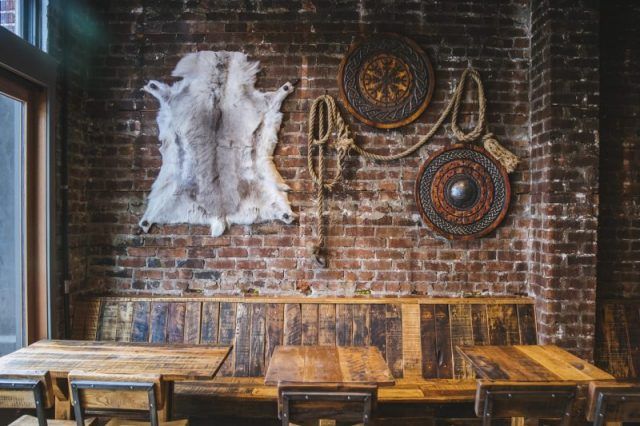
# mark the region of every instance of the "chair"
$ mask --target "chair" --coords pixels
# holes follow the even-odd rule
[[[12,426],[72,426],[76,425],[76,421],[54,420],[47,420],[46,411],[54,406],[54,399],[51,379],[49,373],[45,371],[0,371],[0,408],[15,409],[35,409],[36,413],[36,417],[29,415],[24,415],[9,425]],[[87,426],[92,424],[95,419],[89,419],[86,424]]]
[[[577,386],[564,383],[543,383],[500,381],[478,380],[475,405],[475,411],[477,416],[482,418],[483,426],[489,426],[494,419],[524,418],[539,419],[559,419],[562,426],[566,425],[570,419],[573,403],[576,397]]]
[[[89,372],[72,371],[69,375],[69,384],[77,425],[81,426],[87,410],[131,417],[135,415],[148,415],[150,421],[125,420],[120,418],[112,418],[105,426],[188,426],[188,420],[181,420],[161,422],[158,410],[165,408],[165,404],[170,404],[167,400],[166,384],[162,380],[161,376],[145,374],[129,375],[109,374]]]
[[[589,396],[587,412],[587,420],[593,423],[594,426],[600,426],[607,422],[640,422],[640,383],[626,382],[591,382],[589,385]]]
[[[351,385],[347,386],[331,385],[305,385],[283,384],[278,387],[278,413],[283,426],[288,426],[290,422],[298,424],[303,424],[316,421],[320,419],[332,419],[339,423],[350,424],[370,424],[372,415],[377,402],[377,386],[363,385]]]

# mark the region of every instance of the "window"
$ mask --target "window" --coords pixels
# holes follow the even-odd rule
[[[53,109],[56,63],[46,54],[4,28],[0,28],[0,201],[0,295],[0,355],[4,354],[39,339],[53,336],[50,326],[53,322],[54,310],[50,309],[50,303],[56,296],[51,285],[53,273],[52,267],[54,232],[52,211],[53,157]]]
[[[46,51],[47,41],[47,18],[48,0],[0,0],[0,25],[35,46]]]

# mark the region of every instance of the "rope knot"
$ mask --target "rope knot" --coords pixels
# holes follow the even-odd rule
[[[355,143],[356,142],[352,139],[354,138],[347,137],[345,138],[338,139],[335,143],[336,149],[339,153],[343,151],[346,155],[350,150],[351,148]]]

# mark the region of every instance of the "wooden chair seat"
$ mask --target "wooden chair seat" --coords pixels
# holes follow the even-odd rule
[[[134,421],[123,419],[118,419],[114,418],[109,421],[105,426],[150,426],[150,422],[140,421]],[[188,420],[174,420],[176,421],[160,422],[160,426],[188,426],[189,424]]]
[[[10,424],[9,426],[38,426],[38,421],[37,417],[29,415],[24,415],[19,418]],[[76,421],[72,420],[48,420],[47,423],[48,426],[76,426]],[[85,426],[93,426],[96,422],[96,418],[85,419]]]

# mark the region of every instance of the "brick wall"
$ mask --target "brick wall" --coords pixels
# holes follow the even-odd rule
[[[103,23],[106,42],[98,50],[86,109],[91,118],[88,187],[90,246],[87,280],[110,290],[173,293],[194,290],[210,293],[258,290],[261,294],[299,292],[342,294],[364,289],[380,294],[436,294],[459,295],[463,292],[498,294],[521,294],[527,291],[529,197],[528,150],[528,5],[526,1],[484,2],[384,2],[374,9],[366,2],[347,1],[257,2],[160,2],[115,1],[98,4],[98,21]],[[425,48],[436,70],[436,90],[430,107],[419,121],[398,131],[374,131],[351,120],[360,144],[381,153],[396,152],[420,139],[441,111],[463,69],[471,64],[481,71],[489,98],[489,120],[493,132],[524,160],[522,166],[513,176],[513,199],[510,215],[496,233],[473,242],[451,242],[436,236],[421,225],[413,198],[414,181],[419,165],[432,151],[452,143],[448,133],[442,132],[416,156],[387,164],[377,164],[352,156],[348,162],[346,181],[332,198],[328,244],[330,264],[327,269],[317,268],[307,257],[306,243],[311,242],[313,223],[312,185],[306,170],[306,113],[314,97],[326,93],[337,96],[336,79],[338,64],[356,35],[390,30],[408,35]],[[143,211],[145,198],[162,162],[158,150],[155,99],[138,91],[148,79],[167,80],[178,59],[187,52],[210,49],[242,50],[263,63],[258,86],[270,90],[289,80],[302,78],[295,93],[283,104],[284,118],[275,164],[294,191],[290,195],[294,211],[300,214],[300,222],[291,226],[275,223],[251,227],[235,226],[223,237],[211,239],[205,226],[156,226],[149,235],[139,234],[137,224]],[[471,115],[463,116],[470,126]]]
[[[602,184],[599,225],[598,284],[599,295],[606,297],[640,297],[640,175],[639,170],[640,158],[640,30],[637,24],[640,14],[640,4],[634,1],[602,2],[600,48],[601,52],[601,123],[600,173]]]
[[[0,0],[0,26],[1,26],[13,32],[17,31],[16,30],[16,0]]]
[[[595,315],[598,186],[599,66],[598,29],[599,17],[597,7],[589,1],[557,1],[544,0],[531,2],[531,206],[530,251],[531,255],[530,288],[537,298],[538,329],[541,342],[554,342],[574,350],[587,358],[592,356]]]

